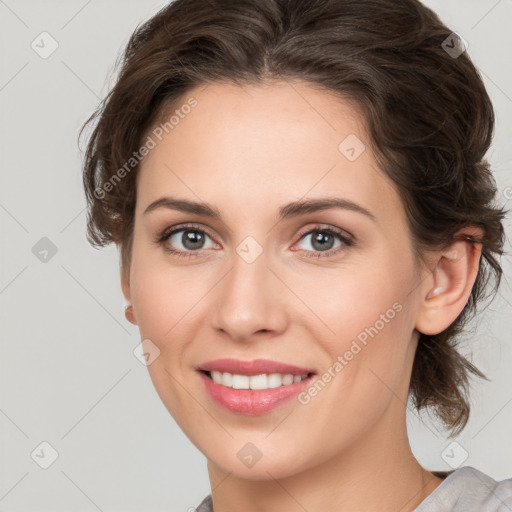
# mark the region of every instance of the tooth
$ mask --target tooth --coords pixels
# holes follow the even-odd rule
[[[270,388],[274,388],[278,387],[282,385],[282,379],[281,374],[276,373],[268,375],[267,382],[267,387]]]
[[[283,376],[282,380],[282,384],[285,385],[289,385],[293,383],[293,375],[291,374],[287,374]]]
[[[261,390],[261,389],[265,389],[268,387],[267,384],[267,378],[266,374],[262,374],[260,375],[251,376],[250,379],[250,389]]]
[[[221,382],[223,385],[228,387],[232,387],[233,383],[233,375],[229,373],[225,372],[222,375],[222,382]]]
[[[233,377],[232,387],[235,389],[249,389],[249,381],[250,377],[248,376],[242,375],[238,375],[234,374]]]
[[[215,383],[220,384],[221,384],[222,380],[222,373],[218,371],[212,371],[211,374],[212,379]]]
[[[253,376],[238,375],[227,372],[220,372],[215,370],[210,372],[211,378],[215,383],[236,389],[248,389],[260,390],[274,388],[299,382],[303,379],[307,378],[307,374],[303,374],[302,376],[289,374],[261,374]]]

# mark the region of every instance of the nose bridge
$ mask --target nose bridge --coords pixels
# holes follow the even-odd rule
[[[267,254],[250,240],[245,240],[239,244],[233,256],[231,269],[221,282],[216,297],[216,302],[214,318],[214,326],[228,333],[234,338],[241,340],[249,338],[258,331],[278,331],[284,328],[285,312],[279,303],[278,282],[267,267],[268,261]]]

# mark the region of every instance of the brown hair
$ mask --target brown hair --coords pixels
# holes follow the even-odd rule
[[[502,222],[505,212],[493,203],[497,188],[484,155],[490,146],[494,127],[494,110],[479,74],[466,53],[450,54],[447,49],[454,46],[452,33],[431,10],[414,0],[175,0],[134,31],[122,56],[120,73],[114,86],[79,133],[93,120],[97,121],[89,138],[85,156],[83,177],[88,206],[88,240],[97,247],[113,242],[120,245],[123,271],[129,269],[136,197],[136,165],[128,169],[125,164],[140,147],[148,130],[195,86],[211,83],[262,84],[267,80],[302,80],[354,102],[363,116],[370,142],[380,166],[401,193],[417,255],[421,260],[424,250],[448,246],[462,227],[479,226],[484,232],[480,240],[482,252],[477,278],[465,308],[453,324],[437,335],[420,334],[409,391],[418,410],[429,405],[446,426],[456,433],[466,425],[469,415],[468,374],[485,376],[456,350],[458,336],[488,289],[488,279],[494,275],[496,292],[503,272],[496,256],[503,253],[504,233]]]

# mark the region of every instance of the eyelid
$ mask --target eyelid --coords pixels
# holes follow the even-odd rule
[[[319,231],[331,232],[348,241],[354,242],[355,237],[348,232],[340,228],[327,224],[318,223],[313,226],[306,228],[300,232],[298,236],[300,241],[306,235],[312,233],[310,232]]]
[[[164,229],[157,237],[156,242],[162,242],[169,238],[169,237],[177,232],[189,229],[203,232],[208,235],[211,239],[215,241],[215,237],[211,234],[208,228],[199,224],[193,223],[185,223],[172,226]]]
[[[348,232],[340,228],[331,225],[319,223],[304,229],[299,235],[299,240],[294,245],[294,246],[301,242],[305,237],[311,235],[315,232],[322,232],[331,234],[339,239],[341,243],[339,247],[322,251],[313,251],[301,249],[293,249],[291,251],[303,253],[304,257],[318,259],[328,259],[342,254],[352,247],[356,245],[356,240],[354,236]]]

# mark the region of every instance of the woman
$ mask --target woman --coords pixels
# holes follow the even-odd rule
[[[207,458],[212,492],[196,510],[222,512],[325,510],[348,511],[497,511],[512,508],[512,479],[498,482],[470,466],[443,473],[424,469],[411,453],[406,428],[406,406],[409,396],[418,409],[430,407],[453,435],[463,430],[469,416],[468,377],[484,375],[456,350],[456,338],[485,295],[490,277],[500,282],[504,211],[494,205],[495,185],[485,155],[492,139],[494,111],[479,75],[464,50],[464,41],[441,23],[436,15],[416,0],[310,1],[291,0],[237,1],[176,0],[135,31],[128,44],[117,83],[91,120],[97,121],[87,147],[84,177],[89,209],[89,240],[99,246],[115,241],[121,252],[121,288],[127,301],[126,318],[139,326],[146,363],[157,393],[182,430]]]

